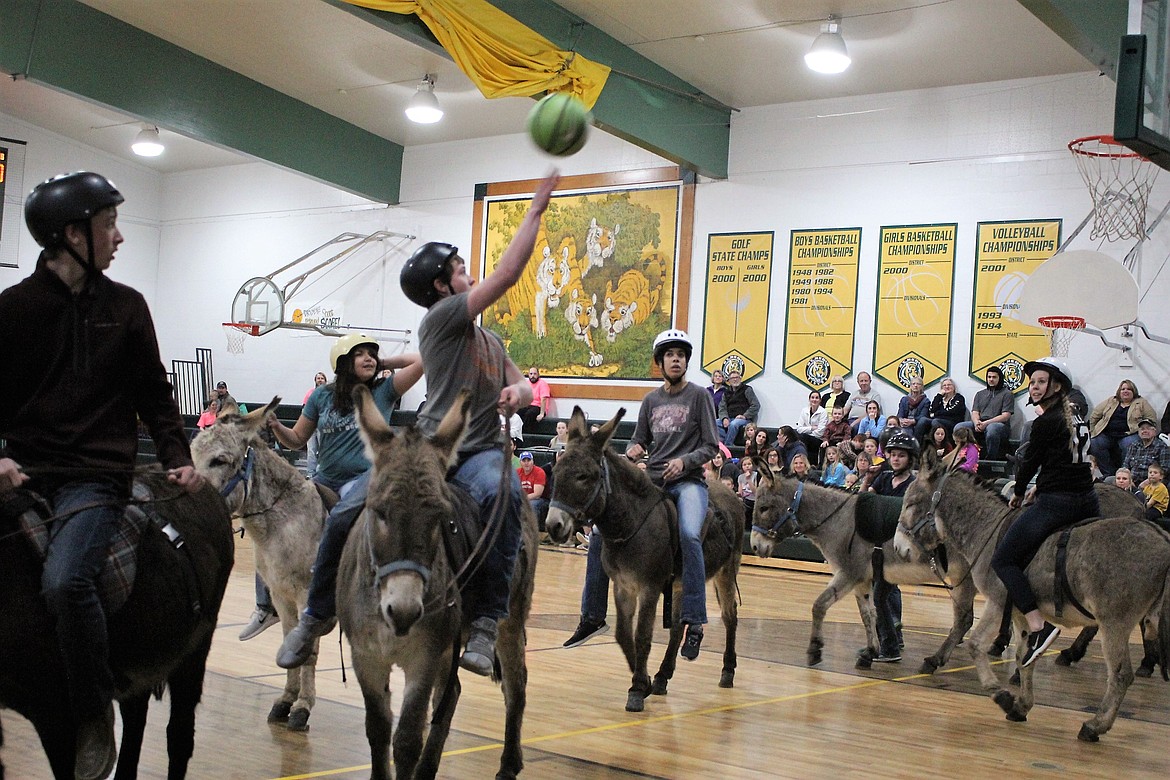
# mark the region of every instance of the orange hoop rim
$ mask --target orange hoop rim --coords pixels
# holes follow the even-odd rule
[[[1041,316],[1038,319],[1039,324],[1048,329],[1063,329],[1076,330],[1083,329],[1087,323],[1083,317],[1065,315]]]
[[[1094,158],[1114,158],[1118,159],[1137,158],[1148,162],[1148,159],[1130,149],[1119,142],[1111,135],[1092,135],[1075,139],[1067,144],[1068,148],[1073,154]],[[1096,142],[1103,145],[1116,147],[1126,151],[1110,152],[1092,151],[1082,146],[1091,142]]]
[[[242,332],[246,335],[249,335],[255,337],[259,336],[259,332],[260,326],[252,323],[236,322],[225,322],[221,324],[225,328],[233,328]]]

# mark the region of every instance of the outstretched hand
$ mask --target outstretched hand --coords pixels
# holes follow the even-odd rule
[[[540,183],[537,187],[531,202],[530,210],[541,214],[547,207],[552,193],[556,187],[560,180],[560,174],[558,169],[553,168]]]
[[[0,493],[6,493],[19,487],[29,480],[29,476],[22,471],[18,463],[9,458],[2,458],[0,461]]]

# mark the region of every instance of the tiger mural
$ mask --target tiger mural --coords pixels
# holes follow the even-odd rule
[[[581,264],[582,266],[581,273],[582,277],[586,276],[593,267],[603,268],[605,261],[613,256],[616,246],[616,237],[620,231],[620,224],[616,224],[612,230],[599,226],[596,218],[592,218],[586,234],[585,246],[586,252]]]
[[[600,316],[600,326],[605,331],[607,341],[613,344],[620,333],[645,321],[658,306],[667,271],[667,258],[661,251],[653,250],[643,254],[642,265],[645,270],[632,269],[622,274],[616,286],[607,280]]]
[[[505,327],[510,326],[521,312],[529,311],[532,331],[541,339],[547,335],[547,309],[558,307],[566,289],[576,279],[579,283],[580,274],[576,257],[576,242],[571,236],[563,239],[556,252],[553,251],[542,228],[538,235],[532,258],[521,277],[493,308],[495,323]]]
[[[597,313],[597,298],[596,294],[589,296],[580,285],[579,280],[577,285],[571,288],[569,294],[569,303],[565,309],[565,315],[568,322],[576,339],[585,343],[589,351],[590,355],[588,362],[589,367],[597,367],[603,363],[603,356],[596,351],[592,332],[600,326]]]

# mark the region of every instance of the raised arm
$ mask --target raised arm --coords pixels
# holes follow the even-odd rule
[[[423,376],[424,372],[421,356],[417,351],[388,357],[380,361],[380,369],[390,369],[394,371],[392,379],[394,390],[400,398]]]

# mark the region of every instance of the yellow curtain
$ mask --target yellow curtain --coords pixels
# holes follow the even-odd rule
[[[530,96],[546,91],[572,91],[590,108],[595,104],[608,77],[610,68],[570,52],[558,51],[551,42],[483,0],[344,0],[350,4],[393,13],[417,15],[485,97]]]

